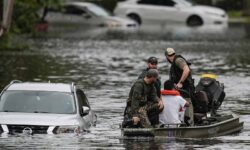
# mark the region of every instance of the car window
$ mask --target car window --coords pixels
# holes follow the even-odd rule
[[[174,0],[180,5],[182,5],[188,7],[192,6],[195,4],[191,1],[193,0]]]
[[[79,103],[80,108],[82,108],[82,106],[85,106],[90,107],[88,100],[86,96],[82,90],[78,89],[77,90],[76,94],[77,92],[77,96]]]
[[[175,4],[175,2],[171,0],[156,0],[158,1],[158,5],[165,6],[174,6]]]
[[[141,4],[156,5],[157,4],[157,0],[138,0],[139,1],[136,3]]]
[[[3,93],[3,94],[0,98],[0,111],[3,112],[14,112],[35,113],[46,113],[65,114],[71,114],[76,113],[74,97],[71,93],[56,92],[44,91],[7,91]]]
[[[139,0],[138,3],[139,4],[146,4],[151,5],[166,6],[172,6],[173,7],[176,3],[174,1],[170,0]]]
[[[88,6],[88,10],[95,15],[100,16],[105,16],[103,17],[107,16],[111,16],[112,14],[105,9],[96,5],[93,4],[93,5]]]
[[[75,6],[71,5],[66,5],[68,6],[64,6],[63,11],[65,14],[81,15],[87,13],[85,11]]]

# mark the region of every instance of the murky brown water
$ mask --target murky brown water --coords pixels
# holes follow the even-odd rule
[[[41,81],[62,82],[66,83],[73,82],[85,90],[92,106],[98,116],[98,122],[96,127],[91,129],[91,132],[78,136],[65,134],[63,135],[38,135],[30,136],[16,135],[18,136],[4,135],[0,135],[0,149],[110,149],[218,149],[250,149],[250,109],[249,111],[250,103],[250,38],[249,25],[234,24],[229,26],[229,28],[221,27],[213,27],[195,28],[191,29],[186,27],[147,27],[138,31],[128,32],[112,31],[108,31],[104,29],[78,30],[68,30],[64,29],[37,37],[28,40],[32,45],[31,50],[17,51],[0,51],[0,85],[1,89],[12,80],[16,79],[24,81]],[[164,52],[165,47],[174,47],[178,53],[180,53],[193,63],[192,67],[194,76],[197,84],[200,75],[203,73],[214,73],[218,75],[218,80],[224,83],[227,96],[222,106],[220,111],[224,113],[230,113],[234,112],[240,114],[241,120],[245,122],[244,129],[241,133],[227,136],[205,139],[148,139],[126,140],[122,138],[119,128],[122,118],[123,111],[130,87],[142,70],[146,65],[145,60],[151,56],[155,56],[159,58],[159,66],[162,82],[168,79],[169,64],[165,61]]]

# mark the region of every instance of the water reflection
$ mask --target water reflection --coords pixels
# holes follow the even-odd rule
[[[225,39],[225,36],[224,36],[228,29],[228,25],[227,24],[215,25],[205,25],[197,27],[189,27],[185,24],[178,24],[168,23],[170,24],[149,25],[145,25],[141,26],[140,31],[140,32],[148,34],[150,33],[156,35],[156,39],[158,34],[159,35],[164,39],[179,40],[200,40],[205,38],[207,40],[211,39],[212,40],[220,39],[224,37]]]

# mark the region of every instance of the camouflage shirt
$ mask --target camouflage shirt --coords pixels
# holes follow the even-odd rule
[[[131,106],[130,113],[129,111],[130,117],[135,116],[137,116],[138,112],[138,110],[142,107],[146,106],[147,104],[157,102],[158,100],[157,93],[156,95],[156,90],[154,86],[154,84],[145,84],[147,83],[143,80],[145,79],[138,79],[134,84],[131,89],[129,95],[129,100],[128,100]]]

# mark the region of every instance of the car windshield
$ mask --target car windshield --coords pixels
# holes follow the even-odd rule
[[[14,112],[35,113],[45,113],[64,114],[72,114],[76,112],[75,106],[74,99],[71,93],[56,92],[46,91],[7,91],[5,92],[4,92],[0,99],[0,112]]]
[[[192,0],[174,0],[177,2],[182,5],[189,7],[194,5],[192,2]]]
[[[90,11],[96,15],[99,16],[111,16],[111,13],[110,13],[104,9],[95,5],[92,5],[88,7],[89,11]]]

